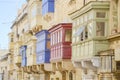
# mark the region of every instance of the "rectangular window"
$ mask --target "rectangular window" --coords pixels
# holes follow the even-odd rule
[[[50,34],[51,37],[50,42],[52,46],[53,44],[53,34]]]
[[[119,70],[120,70],[120,61],[117,61],[116,64],[116,69]]]
[[[50,49],[50,41],[47,41],[47,45],[46,43],[47,46],[47,49]]]
[[[80,41],[83,41],[83,31],[80,36]]]
[[[99,18],[105,18],[106,17],[106,13],[104,12],[96,12],[96,17]]]
[[[56,31],[55,35],[56,41],[56,45],[58,42],[58,36]]]
[[[56,78],[56,80],[59,80],[59,78]]]
[[[101,71],[104,72],[111,72],[112,71],[111,67],[112,69],[112,56],[102,56],[101,59]]]
[[[62,29],[60,32],[60,42],[62,42]]]
[[[60,31],[58,31],[57,35],[58,33],[58,44],[60,41]]]
[[[72,30],[65,30],[65,41],[70,42],[71,42],[72,38],[71,40],[72,34]]]
[[[54,32],[52,35],[52,40],[54,46],[55,41]]]
[[[47,34],[47,39],[50,39],[50,34]]]
[[[11,42],[13,42],[13,38],[11,38]]]
[[[88,31],[86,27],[85,32],[85,39],[88,39]]]
[[[51,80],[54,80],[54,78],[51,78]]]
[[[105,22],[96,22],[96,36],[104,36],[105,34]]]

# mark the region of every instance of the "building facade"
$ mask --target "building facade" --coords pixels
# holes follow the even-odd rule
[[[72,24],[70,23],[61,23],[57,25],[52,27],[52,28],[49,29],[51,41],[51,55],[50,60],[52,68],[52,73],[54,73],[50,75],[50,79],[53,80],[69,80],[69,76],[67,76],[74,73],[72,73],[73,67],[73,66],[71,62],[71,44],[72,38],[71,40],[72,32]]]
[[[119,38],[119,34],[120,30],[119,26],[120,22],[119,17],[120,0],[25,0],[28,2],[22,6],[20,10],[18,10],[18,14],[11,28],[12,31],[9,33],[9,37],[10,41],[9,44],[9,48],[10,54],[6,56],[8,61],[7,68],[8,76],[8,80],[119,80],[120,71],[120,67],[119,42],[120,44]]]
[[[8,64],[7,66],[8,62],[8,57],[9,53],[8,50],[4,49],[0,49],[0,80],[8,80]]]

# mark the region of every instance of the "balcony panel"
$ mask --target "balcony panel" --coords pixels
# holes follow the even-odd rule
[[[67,59],[71,59],[71,48],[70,44],[65,44],[65,45],[61,43],[62,44],[59,44],[51,48],[51,59],[52,61],[55,60]]]
[[[46,41],[44,40],[45,41],[37,42],[36,46],[37,48],[36,47],[37,54],[40,54],[38,53],[45,50],[45,45]]]
[[[50,51],[42,51],[44,52],[40,52],[39,54],[36,54],[36,58],[37,64],[49,63],[50,62],[49,58],[50,60]]]
[[[71,49],[70,45],[65,45],[62,50],[64,50],[61,52],[63,52],[62,56],[63,54],[63,59],[71,59]]]
[[[94,41],[90,40],[92,41],[87,41],[80,44],[79,43],[79,47],[76,46],[78,45],[73,46],[77,48],[75,52],[74,50],[72,54],[75,56],[72,56],[72,59],[75,60],[79,60],[88,58],[92,58],[93,56],[97,55],[99,51],[103,51],[108,49],[108,42],[106,41]],[[78,56],[79,53],[80,56]]]

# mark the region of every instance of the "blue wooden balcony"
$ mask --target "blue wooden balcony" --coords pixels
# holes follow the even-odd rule
[[[37,39],[36,48],[36,60],[37,62],[35,63],[39,64],[44,63],[48,63],[50,58],[50,39],[49,32],[47,30],[43,30],[39,32],[36,34]]]
[[[48,13],[54,13],[54,0],[42,0],[42,15],[46,15]]]

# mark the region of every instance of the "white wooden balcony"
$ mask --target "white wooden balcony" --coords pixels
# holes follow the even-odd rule
[[[80,43],[78,43],[78,45],[73,46],[72,50],[73,52],[72,51],[73,57],[72,55],[72,60],[79,61],[83,59],[90,59],[96,55],[97,55],[99,51],[107,50],[108,48],[108,42],[104,40],[105,41],[99,41],[95,40],[97,41],[91,40],[88,41]]]

